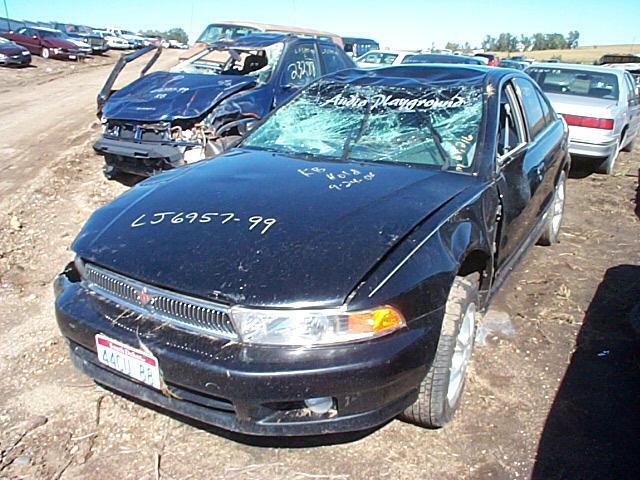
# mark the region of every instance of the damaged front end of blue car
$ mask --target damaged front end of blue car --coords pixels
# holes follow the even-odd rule
[[[104,174],[109,178],[115,178],[120,173],[147,176],[219,154],[236,145],[251,128],[254,123],[268,113],[273,103],[270,80],[284,47],[281,37],[273,36],[266,39],[260,38],[248,43],[212,45],[168,71],[157,71],[145,74],[159,55],[159,49],[144,70],[141,77],[118,91],[110,90],[125,64],[157,48],[152,46],[122,58],[98,97],[99,116],[102,123],[102,135],[94,145],[94,150],[105,158]]]

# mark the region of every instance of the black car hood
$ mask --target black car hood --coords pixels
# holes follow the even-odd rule
[[[182,119],[198,118],[224,98],[254,83],[255,79],[249,76],[214,75],[206,74],[178,73],[161,71],[151,73],[139,78],[120,90],[111,95],[103,107],[102,112],[106,119],[112,119],[149,122]]]
[[[143,182],[93,214],[75,241],[72,249],[85,260],[150,284],[205,298],[218,298],[247,305],[339,305],[386,253],[416,225],[475,181],[474,177],[434,169],[354,162],[318,162],[237,148],[220,157],[166,173]],[[192,222],[183,215],[172,223],[173,213],[154,225],[149,222],[159,220],[159,212],[197,212],[197,218]],[[257,216],[276,219],[275,223],[263,234],[265,223],[251,229],[249,219]],[[211,222],[201,223],[202,213],[217,212]],[[234,218],[223,223],[232,212]]]

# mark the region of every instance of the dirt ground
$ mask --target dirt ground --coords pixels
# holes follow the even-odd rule
[[[78,65],[36,58],[34,69],[0,71],[0,378],[0,478],[108,478],[165,479],[208,478],[259,479],[397,479],[448,478],[495,479],[636,478],[640,460],[640,379],[638,337],[632,328],[630,310],[640,299],[640,214],[638,184],[640,151],[621,154],[613,177],[598,175],[576,161],[568,186],[568,204],[560,245],[533,248],[503,288],[483,323],[461,409],[452,424],[438,431],[428,431],[394,420],[374,431],[351,435],[294,439],[244,437],[188,422],[140,405],[94,385],[72,367],[54,319],[52,279],[72,256],[67,247],[91,212],[128,188],[102,178],[102,160],[90,148],[100,129],[95,114],[95,97],[115,59],[112,55]],[[159,65],[171,65],[179,53],[169,50]]]

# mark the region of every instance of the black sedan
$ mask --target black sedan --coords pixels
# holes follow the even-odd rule
[[[238,147],[220,156],[150,178],[94,213],[72,245],[77,257],[55,281],[57,321],[77,367],[98,382],[127,395],[229,430],[258,435],[303,435],[355,430],[376,426],[398,415],[425,427],[440,427],[450,420],[460,401],[479,315],[533,243],[554,244],[561,226],[569,161],[566,126],[531,79],[518,71],[483,67],[434,65],[344,70],[319,79],[267,117]]]
[[[31,62],[31,55],[29,50],[7,39],[0,37],[0,65],[9,66],[28,66]]]

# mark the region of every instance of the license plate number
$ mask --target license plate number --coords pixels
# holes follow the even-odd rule
[[[97,334],[95,337],[97,352],[99,362],[133,379],[160,390],[160,379],[158,362],[155,356],[112,339],[102,334]]]

